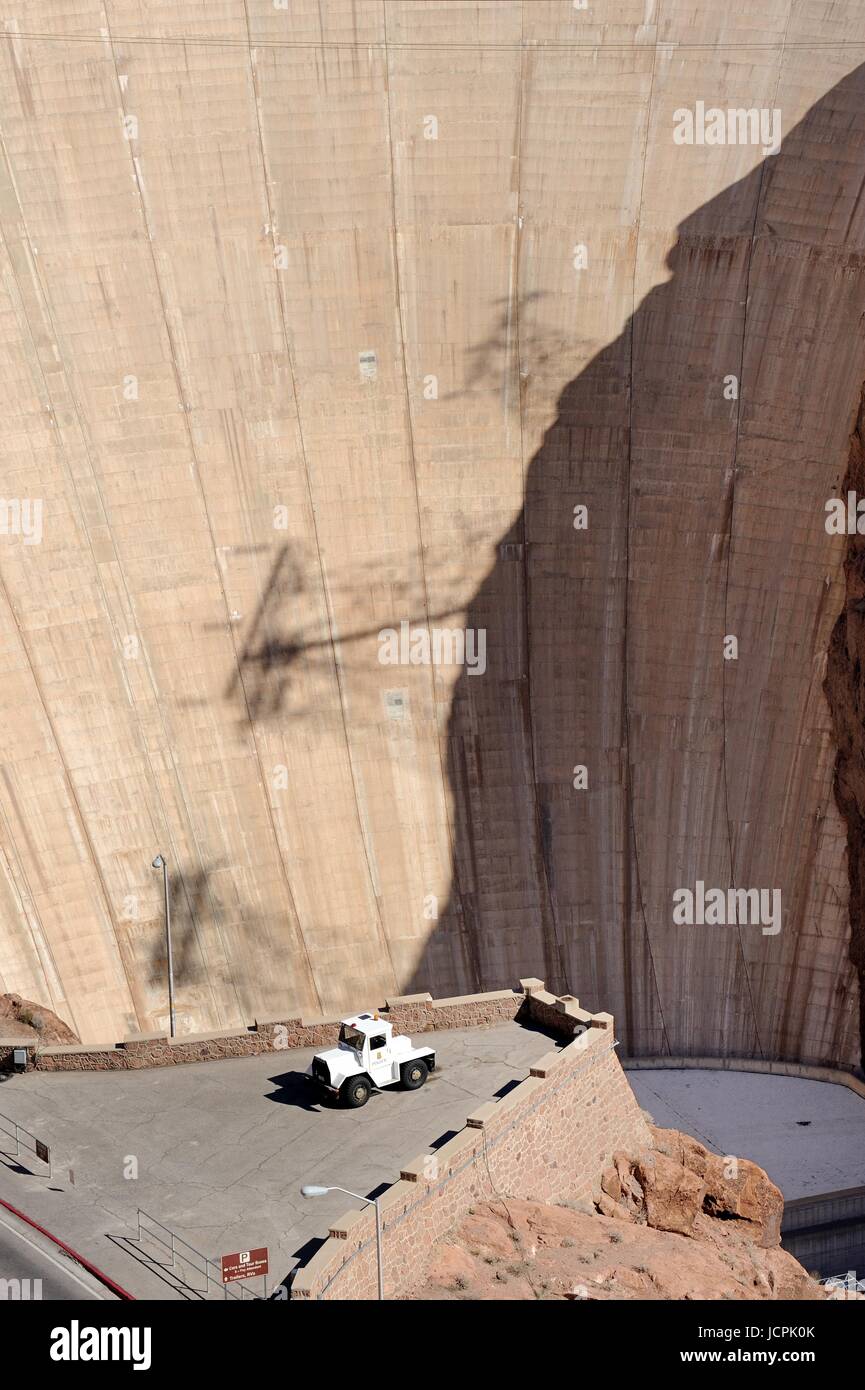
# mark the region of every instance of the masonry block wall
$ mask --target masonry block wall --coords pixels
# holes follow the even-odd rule
[[[418,1156],[402,1169],[400,1179],[381,1198],[386,1296],[395,1297],[412,1293],[423,1276],[433,1243],[448,1233],[472,1204],[482,1199],[518,1197],[546,1200],[591,1198],[610,1155],[619,1148],[634,1153],[651,1145],[648,1128],[614,1050],[613,1017],[581,1011],[589,1026],[559,1051],[551,1051],[532,1067],[530,1075],[503,1098],[485,1103],[468,1117],[464,1130],[435,1151]],[[374,1209],[353,1210],[331,1227],[329,1239],[293,1279],[292,1299],[371,1299],[378,1296]],[[556,1001],[537,981],[525,981],[530,1013],[550,1012],[564,1032],[577,1026],[577,1000]]]
[[[134,1036],[116,1043],[76,1045],[38,1046],[32,1038],[15,1041],[27,1049],[28,1068],[45,1071],[124,1070],[174,1065],[310,1047],[319,1048],[335,1046],[339,1029],[339,1018],[306,1019],[288,1016],[273,1020],[257,1020],[244,1030],[232,1029],[196,1035],[183,1035],[172,1039],[164,1034]],[[427,993],[390,998],[380,1009],[381,1015],[393,1023],[395,1031],[410,1034],[469,1027],[481,1027],[512,1020],[527,1006],[527,996],[523,989],[497,991],[437,1000]],[[0,1070],[12,1069],[12,1045],[0,1041]]]

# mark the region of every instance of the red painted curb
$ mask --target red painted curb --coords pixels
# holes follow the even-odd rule
[[[1,1198],[0,1205],[31,1227],[49,1239],[89,1272],[120,1299],[128,1301],[137,1301],[135,1297],[107,1275],[85,1257],[31,1218]]]

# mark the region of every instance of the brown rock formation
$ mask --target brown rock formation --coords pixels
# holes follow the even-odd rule
[[[781,1194],[762,1169],[747,1160],[716,1156],[695,1140],[678,1132],[653,1129],[653,1149],[634,1155],[616,1152],[602,1175],[593,1212],[586,1203],[552,1205],[507,1198],[478,1205],[435,1250],[420,1298],[506,1299],[545,1298],[602,1300],[754,1299],[817,1300],[826,1296],[819,1284],[780,1245]]]
[[[656,1228],[691,1233],[699,1210],[719,1219],[734,1219],[748,1224],[753,1238],[766,1248],[779,1245],[783,1195],[760,1167],[747,1159],[713,1154],[691,1136],[652,1127],[655,1149],[649,1154],[640,1156],[632,1168],[644,1191],[647,1224]],[[627,1155],[618,1154],[617,1173],[627,1169]],[[643,1204],[632,1194],[631,1205],[637,1213]]]
[[[651,1153],[640,1158],[634,1171],[645,1193],[645,1214],[647,1224],[656,1229],[678,1232],[687,1235],[692,1232],[697,1213],[701,1210],[706,1188],[698,1176],[685,1167],[660,1153]]]
[[[13,993],[0,994],[0,1031],[14,1033],[16,1037],[26,1038],[31,1036],[41,1042],[49,1045],[66,1043],[78,1044],[80,1040],[71,1028],[51,1010],[39,1004]]]

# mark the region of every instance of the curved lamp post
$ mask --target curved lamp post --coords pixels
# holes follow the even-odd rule
[[[375,1208],[376,1230],[376,1245],[378,1288],[378,1300],[384,1300],[381,1218],[378,1198],[368,1198],[344,1188],[337,1186],[303,1185],[300,1190],[303,1196],[307,1198],[322,1196],[332,1191],[341,1192],[367,1205],[371,1205]]]

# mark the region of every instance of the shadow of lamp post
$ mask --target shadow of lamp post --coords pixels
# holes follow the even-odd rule
[[[167,864],[165,857],[159,852],[152,862],[153,869],[161,869],[163,874],[164,907],[167,953],[170,1027],[170,1037],[175,1038],[175,1018],[174,983],[169,892]]]

